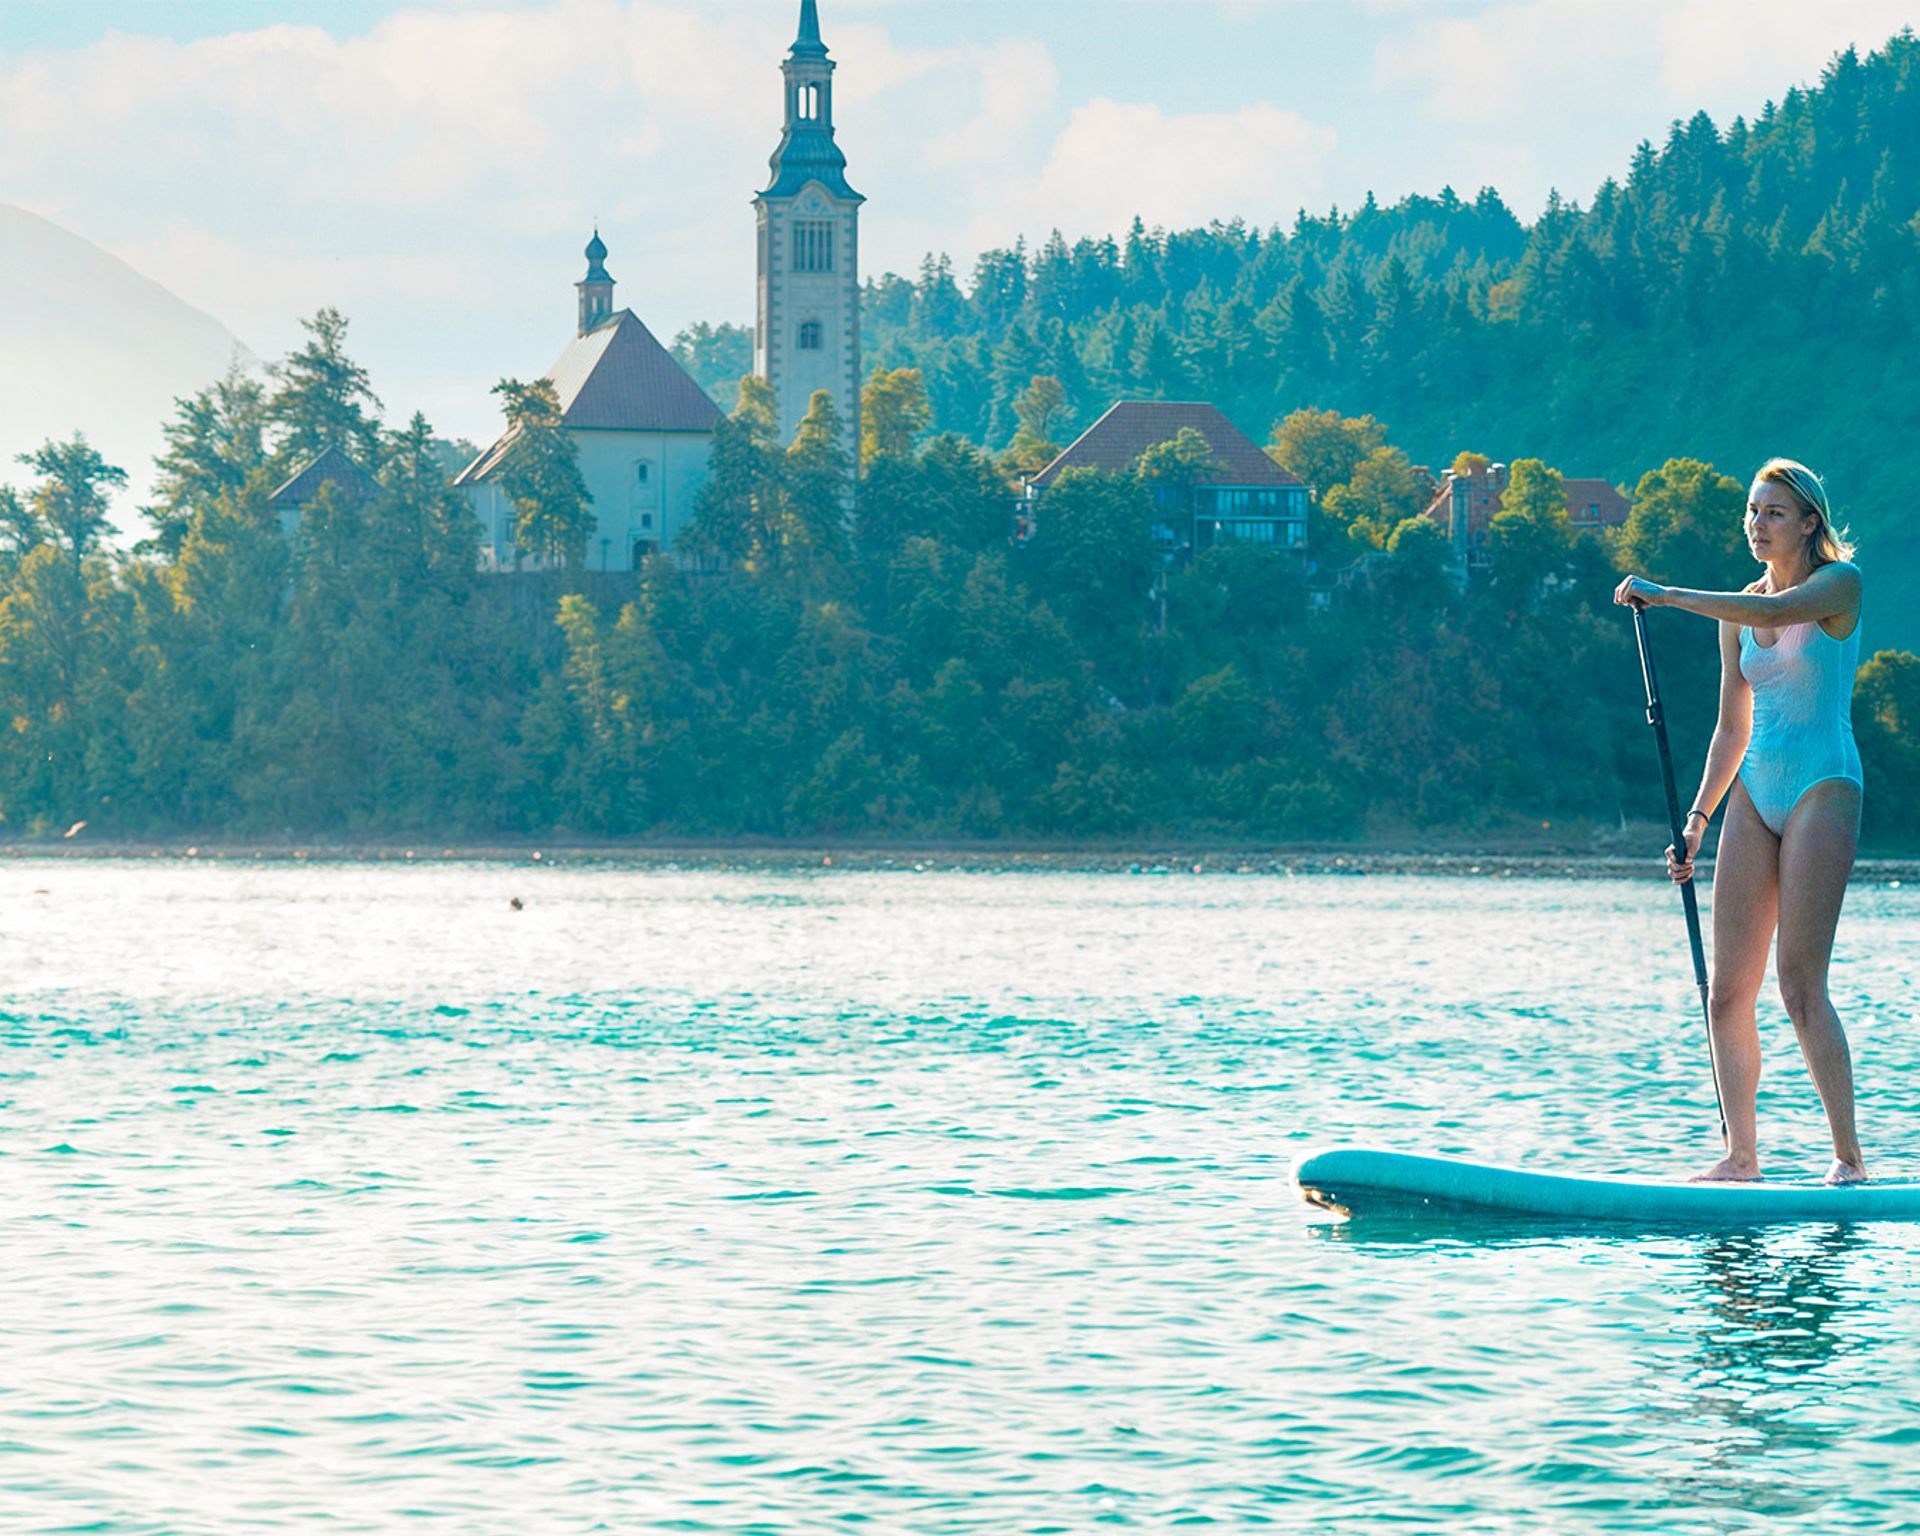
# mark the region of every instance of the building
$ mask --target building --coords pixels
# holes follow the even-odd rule
[[[1449,532],[1459,566],[1468,573],[1484,572],[1490,565],[1488,532],[1493,516],[1499,511],[1509,476],[1505,463],[1477,464],[1466,475],[1447,471],[1424,514]],[[1565,478],[1562,483],[1567,497],[1569,522],[1576,531],[1592,531],[1624,524],[1631,508],[1626,498],[1605,481],[1592,478]]]
[[[757,217],[757,282],[754,370],[774,389],[781,440],[792,439],[815,391],[826,390],[835,403],[848,445],[858,444],[861,367],[858,301],[858,213],[864,198],[847,183],[845,157],[834,140],[832,63],[820,36],[816,0],[802,0],[797,36],[783,65],[785,111],[783,132],[770,160],[770,184],[753,199]]]
[[[577,335],[546,374],[559,399],[563,424],[572,436],[596,521],[584,557],[590,570],[633,570],[649,554],[666,549],[692,515],[696,496],[708,477],[711,437],[722,413],[631,310],[613,308],[614,282],[604,264],[608,250],[596,230],[585,250],[588,272],[578,284]],[[467,490],[481,526],[481,568],[513,570],[534,563],[515,544],[515,513],[499,485],[499,471],[515,440],[511,429],[463,470],[454,483]]]
[[[331,494],[338,506],[356,506],[370,500],[379,489],[376,480],[337,445],[325,449],[270,494],[268,506],[277,516],[283,536],[291,538],[307,508],[324,492]]]
[[[1309,492],[1302,481],[1271,458],[1212,405],[1200,402],[1122,401],[1115,404],[1045,468],[1028,480],[1022,516],[1030,528],[1038,521],[1044,494],[1068,468],[1088,468],[1114,474],[1132,471],[1147,450],[1175,438],[1183,428],[1192,428],[1206,440],[1215,463],[1197,479],[1189,504],[1177,506],[1171,493],[1164,493],[1154,539],[1170,557],[1187,558],[1227,538],[1305,551]]]

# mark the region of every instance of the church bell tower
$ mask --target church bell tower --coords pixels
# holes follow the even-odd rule
[[[816,0],[802,0],[797,36],[783,64],[785,113],[783,133],[770,160],[771,182],[754,200],[758,222],[755,372],[774,389],[782,440],[790,443],[815,391],[826,390],[835,401],[848,454],[857,454],[861,379],[857,223],[862,198],[845,179],[845,157],[835,142],[832,111],[832,78],[835,66],[821,40]]]

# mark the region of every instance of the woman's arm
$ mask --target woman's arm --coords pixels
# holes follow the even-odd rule
[[[1817,568],[1803,583],[1777,594],[1754,592],[1730,593],[1663,587],[1634,576],[1625,577],[1616,591],[1615,601],[1623,604],[1637,602],[1650,606],[1669,606],[1739,626],[1770,628],[1856,614],[1860,600],[1859,570],[1847,562],[1834,562]]]
[[[1739,625],[1725,620],[1718,626],[1722,666],[1718,716],[1695,799],[1686,819],[1684,850],[1669,849],[1670,872],[1677,883],[1692,879],[1694,858],[1704,838],[1710,817],[1732,785],[1750,740],[1752,721],[1752,691],[1740,670]]]

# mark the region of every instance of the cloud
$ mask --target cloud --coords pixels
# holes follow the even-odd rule
[[[1426,116],[1441,123],[1506,124],[1521,132],[1534,114],[1615,116],[1624,101],[1669,117],[1706,109],[1722,122],[1779,97],[1794,82],[1808,83],[1831,55],[1850,44],[1871,50],[1916,18],[1913,0],[1646,0],[1523,0],[1414,24],[1377,45],[1373,80],[1379,88],[1408,87],[1423,95]]]
[[[1168,113],[1156,105],[1095,98],[1073,111],[1036,174],[1013,182],[992,214],[1004,240],[1009,213],[1031,235],[1057,226],[1069,234],[1120,232],[1137,214],[1150,225],[1183,226],[1239,216],[1258,222],[1289,220],[1298,208],[1318,202],[1323,192],[1325,164],[1338,142],[1335,131],[1284,108],[1261,103],[1232,112]]]
[[[580,246],[597,220],[609,244],[620,297],[666,337],[692,317],[746,319],[753,310],[753,198],[781,127],[780,61],[793,34],[790,7],[714,5],[687,0],[543,0],[490,6],[413,4],[355,36],[281,23],[183,41],[119,32],[73,49],[0,57],[0,186],[222,319],[264,356],[298,342],[296,317],[335,303],[354,319],[354,343],[393,411],[411,409],[414,385],[467,373],[474,379],[475,419],[448,425],[475,434],[491,426],[486,387],[501,374],[544,368],[569,330]],[[828,39],[840,64],[836,110],[854,181],[914,239],[944,223],[949,244],[971,198],[985,200],[1005,166],[1036,163],[1056,114],[1057,74],[1045,47],[1018,37],[903,48],[880,26],[846,21]],[[896,251],[883,240],[868,268]]]

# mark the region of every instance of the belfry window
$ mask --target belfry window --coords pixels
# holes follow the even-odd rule
[[[792,225],[792,270],[798,273],[829,273],[834,270],[833,249],[834,228],[831,222],[822,220],[798,220]]]
[[[822,323],[814,318],[801,322],[798,328],[797,345],[799,350],[816,351],[822,348],[823,332]]]

